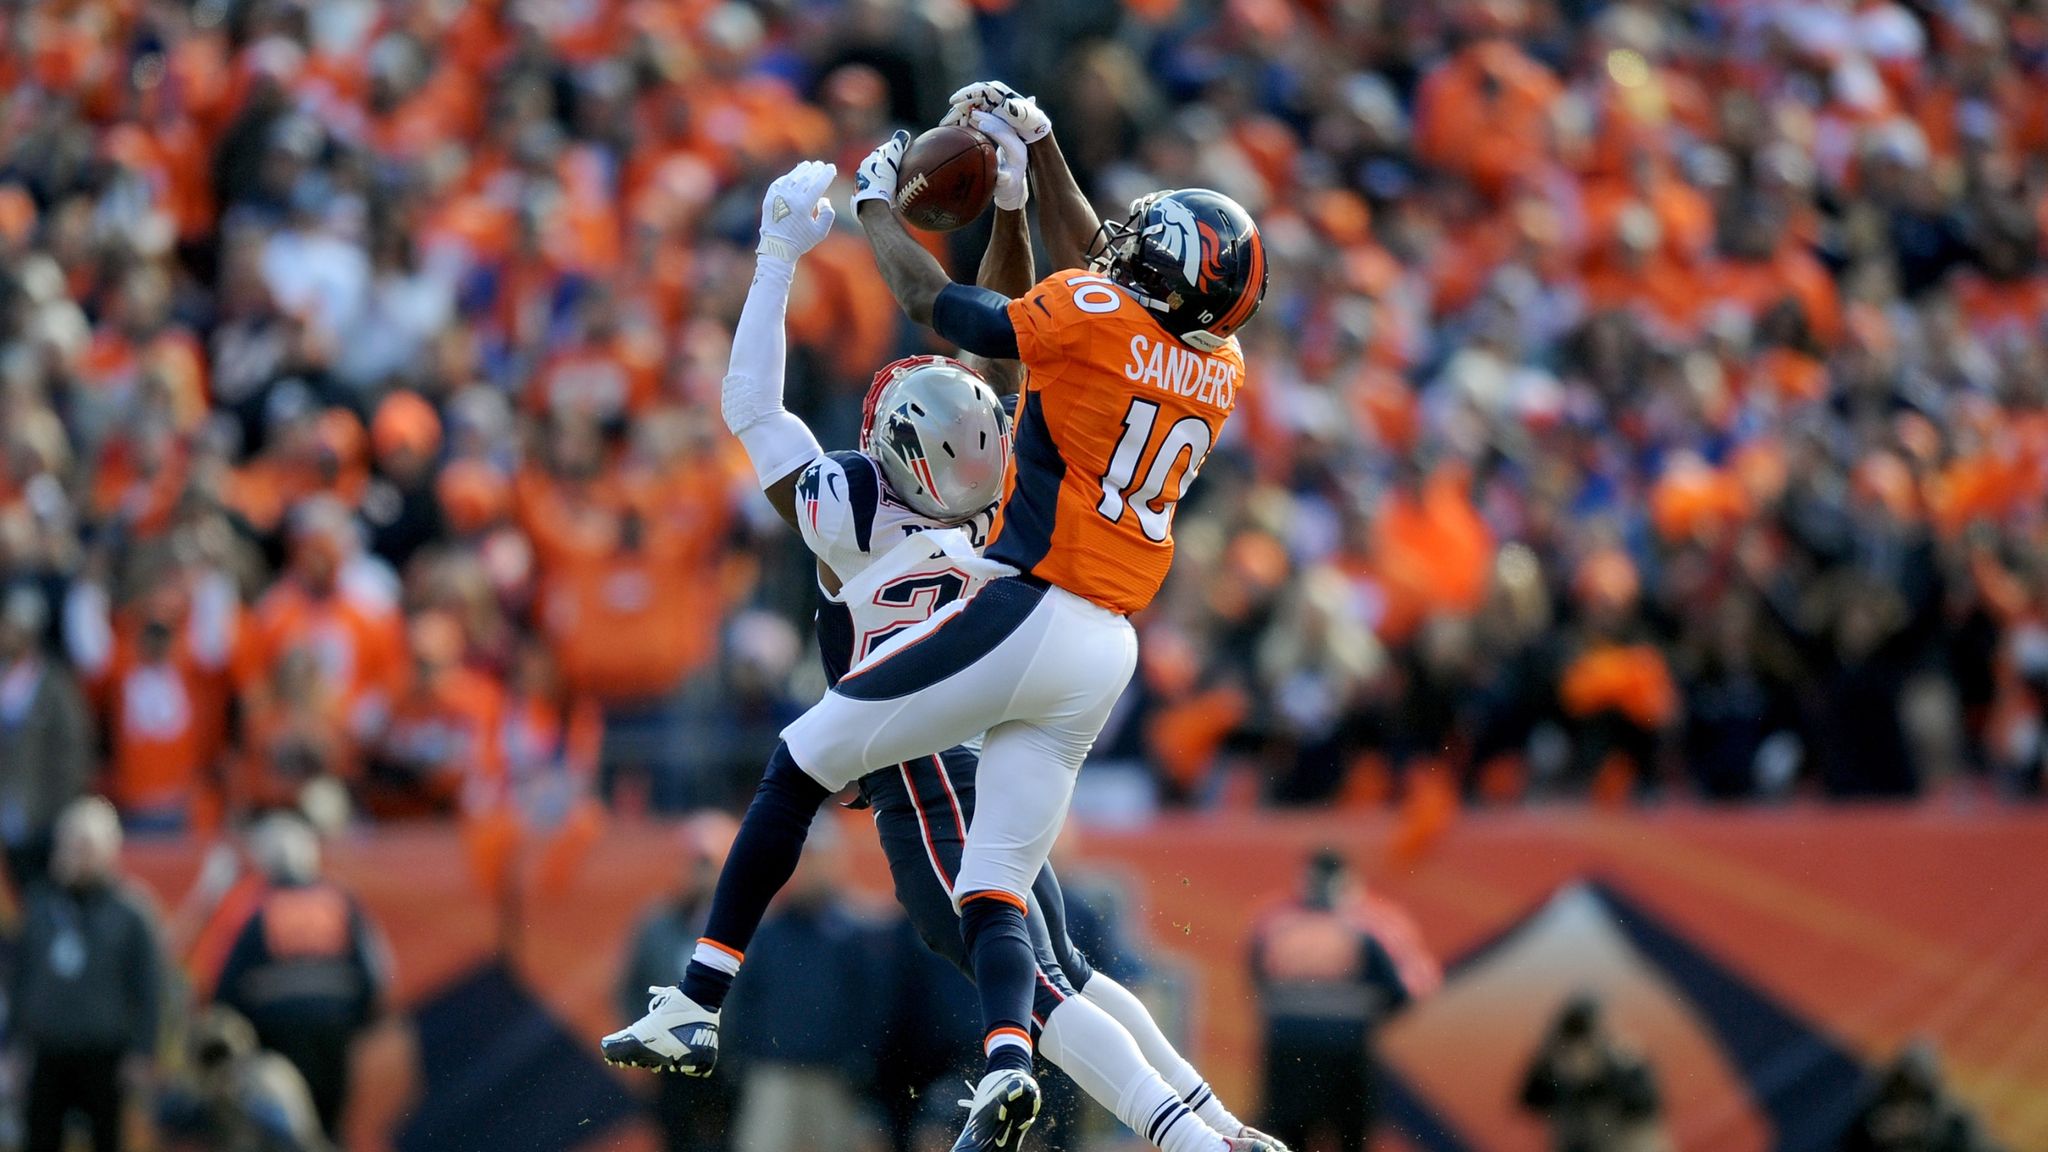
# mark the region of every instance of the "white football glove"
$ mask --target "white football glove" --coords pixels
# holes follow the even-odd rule
[[[972,113],[977,109],[999,116],[1013,128],[1020,139],[1027,145],[1043,139],[1052,131],[1050,117],[1038,108],[1035,97],[1026,97],[999,81],[986,81],[971,84],[955,92],[949,100],[951,107],[945,122],[953,124],[968,124]]]
[[[763,201],[758,252],[760,256],[792,264],[829,234],[835,219],[835,210],[824,193],[836,176],[836,165],[821,161],[805,161],[770,184]]]
[[[910,133],[899,129],[890,139],[869,153],[859,166],[856,179],[856,190],[851,200],[855,207],[867,200],[879,200],[893,205],[900,162],[910,141]]]
[[[998,148],[997,175],[993,198],[996,208],[1008,211],[1019,211],[1025,207],[1029,193],[1027,146],[1008,122],[991,113],[977,109],[972,114],[972,126],[990,139]]]

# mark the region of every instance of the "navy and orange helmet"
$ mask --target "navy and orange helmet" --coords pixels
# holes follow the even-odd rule
[[[1249,214],[1232,198],[1205,188],[1162,191],[1133,202],[1124,222],[1104,221],[1089,254],[1095,269],[1132,293],[1167,330],[1198,350],[1214,351],[1256,313],[1266,290],[1267,270],[1262,238]]]

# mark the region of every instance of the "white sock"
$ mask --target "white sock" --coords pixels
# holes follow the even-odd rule
[[[1227,1152],[1224,1138],[1201,1119],[1144,1059],[1135,1040],[1119,1023],[1086,997],[1070,997],[1049,1015],[1039,1037],[1038,1051],[1127,1126],[1164,1152]]]
[[[737,975],[742,959],[741,954],[729,948],[711,941],[707,938],[700,938],[692,953],[692,961],[703,964],[716,971],[731,975]]]
[[[1195,1068],[1177,1052],[1138,997],[1106,975],[1096,971],[1089,979],[1081,995],[1099,1006],[1132,1036],[1144,1058],[1209,1127],[1225,1135],[1236,1136],[1243,1128],[1243,1123],[1227,1109]]]

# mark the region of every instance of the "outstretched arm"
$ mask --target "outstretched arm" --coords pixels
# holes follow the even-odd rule
[[[935,258],[909,235],[892,208],[897,168],[909,134],[900,131],[863,161],[853,205],[872,248],[878,269],[905,314],[976,355],[994,359],[1016,359],[1018,355],[1014,329],[1007,314],[1008,298],[985,288],[954,283]]]
[[[795,485],[802,468],[823,453],[805,422],[783,407],[786,352],[785,315],[796,260],[829,233],[835,212],[823,195],[837,171],[832,165],[815,161],[801,164],[771,185],[764,199],[761,232],[754,278],[735,330],[730,365],[721,387],[721,410],[727,426],[746,449],[768,501],[788,524],[796,526]]]
[[[1025,211],[1019,210],[997,210],[990,240],[979,269],[976,285],[1007,298],[1019,297],[1029,291],[1035,280],[1028,221]],[[1021,364],[1013,360],[995,359],[968,353],[965,362],[985,378],[998,396],[1012,395],[1020,390],[1023,376]]]
[[[1054,269],[1083,268],[1101,222],[1072,174],[1054,138],[1049,117],[1037,106],[1035,97],[1024,96],[1000,81],[984,81],[966,86],[953,95],[947,123],[973,123],[975,127],[993,136],[988,120],[999,121],[1029,148],[1030,188],[1039,199],[1039,228]]]
[[[1060,269],[1086,267],[1090,248],[1100,228],[1100,221],[1092,205],[1072,174],[1056,141],[1049,130],[1044,137],[1030,146],[1031,182],[1040,202],[1039,214],[1040,228],[1051,262]]]
[[[978,269],[977,285],[1013,299],[1028,293],[1036,281],[1027,214],[1021,207],[1014,210],[998,209],[995,213],[990,240]]]
[[[911,320],[926,326],[932,325],[935,303],[942,290],[956,286],[935,258],[909,235],[885,200],[868,200],[857,205],[857,215],[873,251],[878,269],[900,307]]]
[[[1024,210],[1029,196],[1027,147],[1007,124],[985,113],[975,116],[975,125],[995,142],[999,151],[993,228],[977,274],[977,285],[1012,299],[1029,293],[1036,280],[1028,218]],[[968,353],[966,362],[983,376],[999,396],[1012,395],[1021,389],[1023,370],[1016,361],[991,359]]]

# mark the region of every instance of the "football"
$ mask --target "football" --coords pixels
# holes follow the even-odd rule
[[[997,148],[985,135],[970,128],[941,125],[920,135],[909,145],[900,164],[894,208],[909,223],[926,231],[949,231],[965,226],[987,211],[992,201],[997,171]]]

